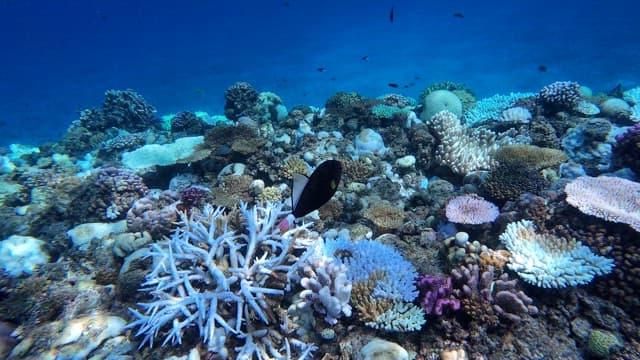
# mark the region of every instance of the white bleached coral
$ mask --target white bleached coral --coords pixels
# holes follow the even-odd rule
[[[462,125],[457,117],[452,113],[446,110],[436,113],[429,122],[429,126],[434,136],[438,139],[439,143],[435,152],[435,156],[436,162],[451,169],[454,173],[465,175],[473,171],[480,170],[489,170],[493,164],[493,154],[499,148],[502,143],[507,143],[511,142],[508,138],[500,139],[493,132],[483,129],[470,128]]]
[[[547,234],[536,233],[536,228],[532,221],[522,220],[509,224],[503,234],[500,235],[500,239],[512,255],[507,266],[514,271],[527,282],[543,288],[560,288],[585,284],[589,283],[597,275],[602,275],[610,273],[614,267],[613,260],[593,254],[590,249],[574,239],[566,239]]]
[[[295,259],[291,256],[298,234],[305,233],[305,227],[296,227],[281,235],[277,225],[278,218],[282,215],[282,204],[269,203],[251,208],[241,203],[241,213],[246,225],[240,233],[229,230],[223,209],[208,205],[200,212],[194,210],[190,216],[181,215],[181,223],[170,240],[152,244],[148,255],[153,258],[153,266],[141,290],[154,296],[151,302],[138,304],[143,311],[130,309],[136,320],[127,326],[138,329],[135,335],[144,337],[142,343],[152,345],[155,337],[164,336],[163,344],[181,344],[184,329],[196,328],[208,350],[226,358],[229,354],[226,339],[233,337],[244,342],[242,346],[235,348],[238,358],[268,358],[273,357],[292,358],[292,344],[301,359],[307,357],[315,347],[296,340],[271,328],[262,328],[273,321],[273,310],[266,300],[281,297],[295,267]]]

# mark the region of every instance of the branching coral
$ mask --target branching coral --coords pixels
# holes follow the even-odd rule
[[[444,110],[434,115],[429,122],[429,126],[433,134],[438,140],[439,143],[436,149],[436,162],[451,169],[454,173],[464,175],[476,170],[487,170],[491,168],[493,161],[493,153],[498,149],[499,145],[496,135],[492,132],[487,130],[466,128],[462,125],[457,117],[451,112]]]
[[[593,254],[590,249],[574,239],[566,239],[547,234],[536,233],[536,228],[532,221],[525,220],[508,224],[504,233],[500,235],[500,239],[511,253],[511,257],[507,266],[514,271],[527,282],[543,288],[560,288],[568,286],[574,286],[589,283],[597,275],[607,274],[613,270],[613,260]]]
[[[144,311],[130,309],[136,320],[129,324],[128,328],[138,328],[136,334],[143,337],[142,345],[147,344],[152,345],[155,338],[163,334],[164,343],[181,344],[184,329],[196,327],[208,350],[225,357],[229,354],[225,340],[232,336],[244,341],[244,345],[236,349],[239,358],[243,356],[263,358],[291,356],[290,344],[297,345],[302,358],[308,356],[314,346],[291,339],[277,331],[257,327],[258,323],[269,326],[273,321],[273,313],[267,298],[282,296],[290,273],[294,271],[294,261],[289,255],[296,241],[293,235],[305,228],[295,228],[283,234],[279,233],[277,223],[282,205],[268,204],[263,207],[248,208],[243,202],[241,209],[242,216],[246,222],[243,233],[229,231],[223,209],[206,205],[201,212],[194,212],[188,217],[182,213],[180,226],[169,240],[152,244],[149,254],[153,259],[153,266],[141,290],[154,296],[151,302],[138,304]],[[281,349],[286,349],[286,355],[281,353]]]
[[[356,310],[365,309],[362,320],[369,326],[390,331],[410,331],[420,329],[425,322],[423,310],[410,303],[417,297],[418,293],[414,283],[417,274],[412,264],[403,259],[399,252],[389,246],[376,241],[362,240],[354,242],[346,236],[335,238],[325,239],[324,254],[334,258],[338,263],[345,264],[348,269],[348,278],[354,285],[352,299]]]

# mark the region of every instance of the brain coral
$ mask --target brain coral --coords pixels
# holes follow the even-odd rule
[[[597,177],[581,176],[565,186],[565,191],[567,195],[567,202],[587,215],[592,215],[610,221],[628,224],[635,230],[640,232],[640,183],[616,177],[611,177],[607,176]]]

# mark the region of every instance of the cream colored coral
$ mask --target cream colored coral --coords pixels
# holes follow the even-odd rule
[[[384,340],[375,337],[360,350],[361,355],[364,360],[408,360],[409,356],[408,352],[403,347],[396,343]]]

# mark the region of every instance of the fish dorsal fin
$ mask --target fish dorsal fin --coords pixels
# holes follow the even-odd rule
[[[295,212],[296,207],[297,208],[300,197],[304,190],[309,180],[307,176],[300,174],[294,174],[292,181],[292,193],[291,197],[292,201],[292,208]]]

